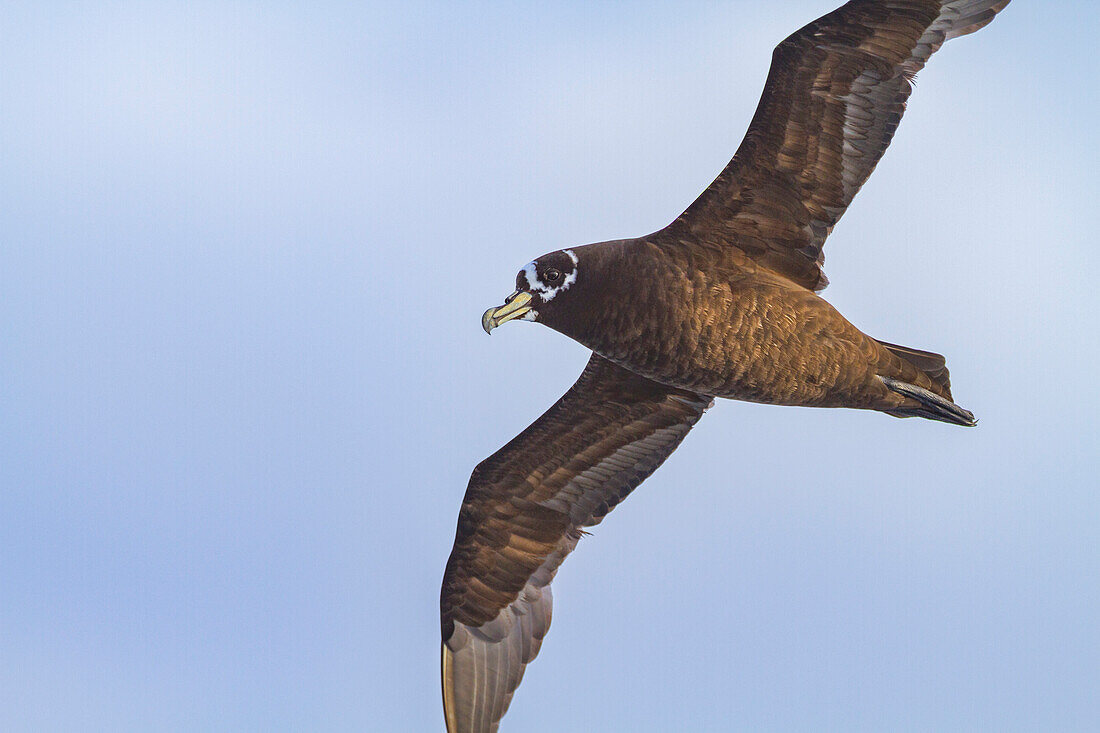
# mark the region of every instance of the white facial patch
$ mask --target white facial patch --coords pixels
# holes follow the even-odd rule
[[[566,290],[576,281],[578,269],[578,258],[572,250],[563,250],[573,262],[574,268],[572,272],[566,276],[562,282],[555,286],[546,285],[538,278],[536,265],[537,260],[529,263],[522,268],[529,287],[532,292],[538,293],[543,302],[549,302],[558,294]]]

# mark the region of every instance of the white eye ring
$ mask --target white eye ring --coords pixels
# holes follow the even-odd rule
[[[550,282],[546,282],[539,274],[537,260],[529,263],[521,270],[527,282],[529,290],[540,297],[543,303],[547,303],[553,299],[560,293],[570,288],[578,278],[577,256],[569,250],[563,250],[574,263],[573,271],[567,275],[557,268],[547,268],[542,275],[548,279],[550,274],[556,272],[558,277]]]

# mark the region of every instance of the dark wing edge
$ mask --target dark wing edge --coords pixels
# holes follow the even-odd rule
[[[496,731],[528,664],[535,658],[552,619],[550,583],[561,563],[583,535],[582,528],[598,523],[673,452],[713,401],[711,397],[664,386],[626,370],[594,354],[575,385],[539,419],[473,471],[459,515],[455,543],[446,568],[441,591],[442,685],[445,719],[449,733],[484,733]]]
[[[853,0],[794,33],[776,47],[766,85],[746,136],[729,164],[691,206],[664,231],[672,238],[715,247],[735,246],[761,264],[810,289],[821,290],[829,283],[822,270],[824,241],[881,159],[899,124],[916,74],[945,41],[976,31],[991,22],[1010,0]]]

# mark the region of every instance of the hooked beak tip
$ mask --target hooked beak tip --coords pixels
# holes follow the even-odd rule
[[[497,326],[493,316],[497,308],[490,308],[482,315],[482,326],[485,332],[491,335],[492,330]]]

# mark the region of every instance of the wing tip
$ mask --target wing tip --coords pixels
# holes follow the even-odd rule
[[[453,654],[445,642],[441,642],[441,688],[443,704],[445,725],[448,733],[454,733],[456,729],[456,715],[453,692]]]
[[[976,32],[987,25],[1009,4],[1011,0],[996,0],[975,13],[965,17],[958,24],[946,29],[945,40],[950,40]]]

